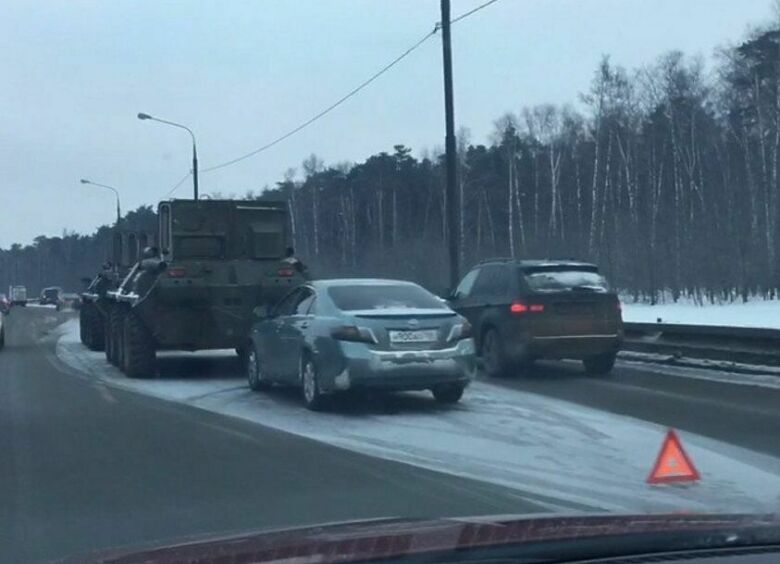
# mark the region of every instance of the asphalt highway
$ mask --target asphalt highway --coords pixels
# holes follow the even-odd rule
[[[387,460],[382,460],[228,416],[118,388],[74,372],[55,357],[56,326],[74,315],[45,308],[17,308],[6,319],[6,349],[0,352],[0,562],[31,562],[81,553],[89,549],[137,544],[195,535],[296,526],[337,521],[394,516],[422,517],[541,512],[550,508],[540,496]],[[540,363],[527,373],[492,381],[500,387],[554,398],[675,428],[765,455],[770,471],[780,476],[780,389],[689,377],[651,365],[620,363],[609,377],[589,377],[575,363]],[[346,406],[354,411],[351,424],[360,425],[362,413],[403,413],[440,408],[427,399],[401,395],[367,399],[367,407]],[[166,358],[162,364],[166,377],[189,378],[204,371],[224,374],[238,371],[233,357],[206,360]],[[301,410],[296,393],[281,391],[268,397]]]
[[[0,562],[32,562],[62,557],[98,548],[132,545],[177,537],[381,517],[404,516],[420,517],[537,512],[542,508],[510,490],[402,464],[372,458],[235,419],[85,381],[58,365],[54,357],[54,341],[48,332],[68,315],[44,308],[16,308],[6,320],[6,348],[0,352]]]
[[[619,363],[610,375],[602,377],[587,377],[578,363],[549,362],[536,364],[529,373],[518,377],[495,381],[498,385],[574,402],[601,410],[633,417],[701,435],[778,458],[778,473],[780,466],[780,388],[749,386],[663,373],[664,367],[634,363]]]

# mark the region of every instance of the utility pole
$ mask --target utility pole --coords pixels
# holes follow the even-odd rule
[[[193,173],[194,200],[197,201],[199,198],[198,175],[198,165],[196,147],[194,138],[193,134],[193,160],[192,158]]]
[[[454,120],[454,110],[452,76],[451,38],[450,29],[450,0],[441,0],[441,22],[442,38],[446,133],[445,142],[446,170],[446,200],[449,267],[449,286],[451,291],[455,289],[459,281],[459,236],[457,186],[457,153]]]

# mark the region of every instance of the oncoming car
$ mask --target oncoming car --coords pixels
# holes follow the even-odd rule
[[[469,323],[434,295],[414,283],[392,280],[343,279],[317,281],[298,287],[286,296],[268,316],[253,325],[246,357],[246,370],[249,386],[256,391],[276,382],[301,387],[306,407],[320,409],[327,395],[350,390],[368,389],[392,391],[413,390],[431,390],[436,400],[443,403],[457,403],[475,373],[474,347]]]
[[[452,307],[472,323],[486,373],[491,376],[507,375],[527,367],[536,359],[580,359],[589,374],[605,374],[611,371],[622,340],[623,326],[619,299],[594,264],[569,261],[504,259],[487,261],[476,266],[465,276],[449,300]]]
[[[55,305],[59,309],[62,304],[62,289],[58,287],[47,287],[42,290],[40,296],[39,305]]]

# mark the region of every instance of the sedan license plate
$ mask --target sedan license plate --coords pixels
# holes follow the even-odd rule
[[[434,342],[437,340],[438,336],[437,330],[400,330],[394,331],[390,330],[389,333],[390,342],[395,343],[411,343]]]

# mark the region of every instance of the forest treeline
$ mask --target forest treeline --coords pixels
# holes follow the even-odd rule
[[[707,70],[701,60],[674,51],[642,69],[626,70],[605,57],[595,71],[591,87],[574,106],[539,105],[499,117],[489,143],[472,143],[466,130],[460,130],[458,146],[460,252],[463,269],[487,257],[573,258],[597,262],[615,286],[637,298],[653,301],[662,296],[690,296],[700,300],[745,299],[750,296],[775,297],[780,284],[778,248],[778,168],[780,164],[780,27],[771,26],[751,32],[740,44],[721,50],[714,69]],[[446,287],[446,224],[443,156],[434,152],[417,156],[405,145],[394,145],[393,150],[370,156],[364,162],[327,166],[312,154],[297,172],[293,169],[274,187],[244,197],[284,198],[289,202],[296,249],[319,276],[382,276],[414,279],[437,291]],[[108,247],[109,229],[104,226],[91,236],[38,237],[32,245],[0,251],[0,289],[15,281],[34,287],[57,282],[70,288],[82,276],[96,270]],[[150,207],[129,213],[128,223],[154,221]]]

